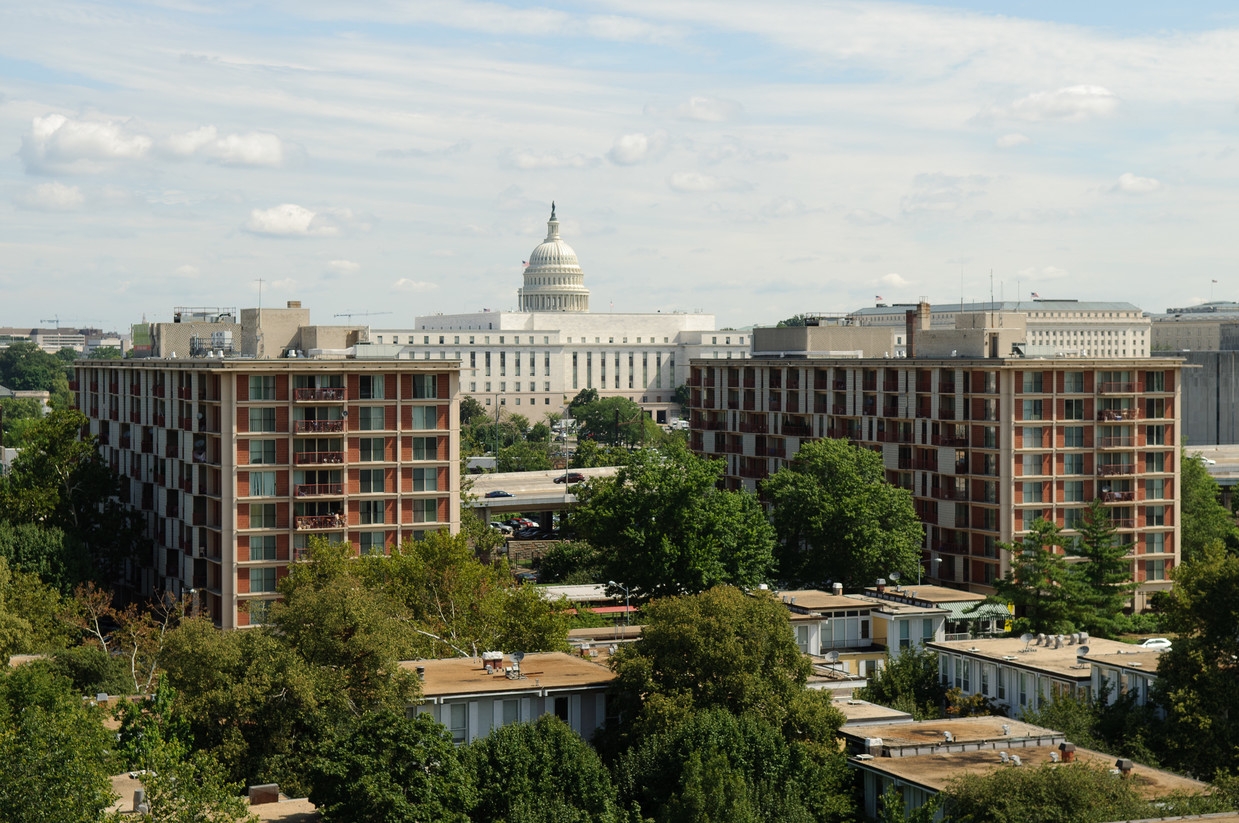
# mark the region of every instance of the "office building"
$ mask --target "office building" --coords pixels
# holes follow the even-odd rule
[[[802,443],[821,438],[842,438],[881,454],[888,481],[910,491],[926,532],[922,558],[925,580],[988,593],[1009,568],[1009,558],[997,545],[1022,539],[1039,516],[1055,523],[1073,538],[1091,501],[1102,499],[1122,539],[1133,544],[1131,578],[1140,583],[1134,606],[1143,609],[1151,592],[1166,589],[1179,552],[1180,360],[1171,358],[1019,357],[1027,336],[1021,314],[958,316],[955,329],[931,328],[927,303],[906,314],[907,358],[890,358],[865,348],[863,335],[856,345],[846,345],[847,327],[804,327],[754,330],[754,358],[742,362],[693,361],[690,381],[691,447],[699,454],[723,459],[726,486],[751,489],[793,458]],[[820,354],[844,348],[854,350],[850,357]]]

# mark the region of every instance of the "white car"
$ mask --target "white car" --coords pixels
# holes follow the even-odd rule
[[[1138,645],[1142,648],[1150,650],[1167,650],[1171,648],[1172,644],[1170,640],[1166,638],[1147,638]]]

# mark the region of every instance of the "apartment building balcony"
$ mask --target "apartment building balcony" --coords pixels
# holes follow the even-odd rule
[[[164,384],[156,384],[152,386],[152,393],[154,397],[162,398],[166,396],[166,390]]]
[[[932,435],[931,440],[933,445],[960,447],[965,447],[969,444],[967,436],[943,435]]]
[[[768,423],[764,420],[760,422],[741,422],[737,429],[742,433],[753,433],[764,434],[768,433]]]
[[[341,433],[345,431],[345,422],[342,418],[338,420],[299,420],[293,421],[294,425],[293,429],[294,433],[300,434],[315,433]]]
[[[938,460],[923,458],[918,458],[911,461],[913,469],[931,471],[937,471],[939,467]]]
[[[826,436],[831,439],[845,439],[852,440],[856,439],[851,431],[845,427],[829,427],[826,432]]]
[[[338,496],[343,495],[343,483],[319,483],[317,484],[299,484],[294,487],[294,493],[296,497],[327,496]]]
[[[139,423],[141,418],[140,417],[140,411],[137,409],[131,409],[129,419],[131,423]]]
[[[784,423],[782,426],[782,434],[787,436],[806,437],[812,437],[813,433],[812,426],[807,424],[799,423]]]
[[[1138,382],[1103,382],[1099,384],[1099,392],[1104,394],[1123,393],[1138,393],[1143,392],[1143,385]]]
[[[916,467],[915,462],[912,458],[899,458],[897,461],[897,468],[904,470],[911,470]]]
[[[1135,437],[1128,435],[1124,436],[1104,436],[1097,438],[1099,448],[1132,448],[1135,444]]]
[[[754,389],[756,386],[756,381],[754,377],[745,377],[742,384],[743,388],[748,389]]]
[[[1097,418],[1100,421],[1122,421],[1135,420],[1139,418],[1139,411],[1134,408],[1129,409],[1107,409],[1099,410]]]
[[[298,465],[313,465],[336,464],[343,464],[345,455],[343,451],[318,451],[314,452],[298,452],[294,453],[294,462]]]
[[[1104,464],[1097,467],[1097,475],[1103,477],[1133,475],[1137,472],[1135,464]]]
[[[342,387],[330,387],[328,388],[300,388],[294,389],[294,400],[305,402],[342,402],[347,400],[347,390]]]
[[[182,478],[179,484],[179,487],[183,492],[188,493],[192,493],[193,488],[193,484],[191,478]]]
[[[757,456],[774,457],[784,459],[786,458],[786,447],[782,445],[767,445],[769,446],[755,448],[755,452]]]
[[[1107,503],[1122,502],[1134,502],[1136,498],[1135,492],[1131,491],[1123,491],[1119,492],[1110,491],[1103,492],[1101,496],[1103,501]]]
[[[763,479],[768,476],[768,471],[762,468],[752,467],[741,465],[739,472],[740,476],[744,478]]]
[[[155,414],[153,417],[153,424],[158,427],[162,428],[166,426],[166,416],[162,414]]]
[[[966,500],[968,496],[965,490],[948,487],[936,487],[932,489],[931,493],[934,498],[942,500]]]
[[[937,417],[942,420],[950,420],[952,421],[957,419],[957,417],[955,409],[947,408],[940,408]]]
[[[329,514],[327,515],[311,515],[295,516],[294,521],[294,530],[313,530],[338,529],[346,527],[346,517],[342,514]]]
[[[133,382],[130,387],[131,395],[135,396],[139,396],[141,392],[141,385],[137,382]]]
[[[939,384],[938,392],[941,394],[956,394],[956,383],[952,381],[945,381]]]
[[[846,379],[837,379],[833,381],[833,386],[834,390],[839,391],[846,391],[847,387],[847,383]]]
[[[898,379],[886,379],[883,383],[883,391],[888,392],[899,392],[899,383]]]
[[[188,400],[192,399],[192,388],[185,386],[177,388],[177,397],[180,399]]]
[[[1111,527],[1117,529],[1132,529],[1136,527],[1136,518],[1111,518],[1110,523]]]

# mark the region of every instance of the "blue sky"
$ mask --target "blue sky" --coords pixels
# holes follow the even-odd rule
[[[1214,297],[1233,299],[1239,96],[1233,77],[1239,14],[1221,5],[1037,2],[940,4],[646,0],[563,3],[241,2],[194,0],[101,4],[49,1],[0,6],[0,325],[32,325],[57,314],[69,324],[116,326],[169,315],[174,305],[253,306],[261,277],[264,303],[300,298],[322,323],[341,312],[383,311],[382,326],[409,324],[415,315],[513,307],[522,261],[543,236],[550,200],[558,201],[563,235],[579,254],[596,311],[708,310],[724,325],[766,324],[801,311],[839,311],[885,300],[987,298],[992,270],[997,294],[1130,300],[1152,311]]]

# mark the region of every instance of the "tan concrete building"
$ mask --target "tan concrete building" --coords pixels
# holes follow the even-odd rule
[[[987,593],[1010,565],[997,543],[1019,540],[1039,516],[1055,523],[1071,538],[1092,500],[1103,500],[1122,539],[1133,543],[1131,578],[1141,584],[1134,607],[1143,609],[1151,592],[1166,589],[1179,553],[1180,360],[1171,358],[1022,357],[1021,318],[996,315],[981,329],[966,321],[956,331],[929,328],[923,311],[907,319],[908,358],[886,358],[859,344],[860,356],[843,357],[791,351],[739,362],[692,361],[690,444],[696,453],[723,459],[727,487],[751,489],[794,457],[802,442],[828,437],[844,439],[881,453],[889,481],[910,491],[927,532],[922,554],[925,580]],[[786,329],[754,331],[754,351],[767,351],[767,332],[782,335]]]
[[[128,583],[141,593],[193,594],[197,607],[224,629],[260,623],[281,579],[314,535],[351,544],[356,553],[380,553],[430,530],[459,528],[459,384],[456,364],[388,360],[200,358],[78,361],[72,387],[105,459],[122,477],[121,500],[141,514],[152,550],[128,570]]]

